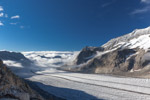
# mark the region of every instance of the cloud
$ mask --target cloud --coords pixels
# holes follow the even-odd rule
[[[3,11],[4,10],[2,6],[0,6],[0,11]]]
[[[17,23],[9,23],[12,25],[17,25]]]
[[[136,9],[132,12],[129,14],[132,15],[141,14],[146,13],[150,11],[150,7],[149,3],[150,5],[150,0],[140,0],[142,1],[140,2],[145,4],[145,7],[137,9]]]
[[[12,16],[11,19],[19,19],[21,17],[18,15],[14,16]]]
[[[108,2],[110,3],[106,3],[102,5],[100,6],[102,7],[106,7],[110,5],[111,5],[112,2]]]
[[[20,19],[20,15],[17,14],[13,16],[8,16],[8,13],[5,11],[4,10],[3,6],[0,5],[0,28],[2,26],[6,26],[7,24],[12,25],[16,26],[14,25],[18,26],[16,25],[20,22],[9,22],[10,19]],[[25,26],[20,26],[18,27],[23,29],[24,27]]]
[[[145,7],[140,9],[137,9],[132,12],[131,11],[131,15],[140,14],[145,13],[149,11],[150,11],[150,7],[148,6]]]
[[[141,0],[142,3],[150,4],[150,0]]]
[[[29,59],[34,62],[35,65],[43,67],[54,67],[61,66],[66,63],[70,62],[70,65],[72,61],[73,62],[76,57],[77,56],[79,52],[69,52],[53,51],[40,51],[38,52],[34,51],[32,52],[22,52],[24,56],[28,58]],[[57,58],[57,56],[62,56],[59,58]]]
[[[21,63],[15,61],[9,60],[5,60],[3,61],[5,65],[6,64],[8,66],[10,66],[22,68],[23,67]]]
[[[3,17],[4,15],[4,13],[0,13],[0,17]]]
[[[5,14],[5,18],[8,18],[8,14]]]
[[[3,26],[4,25],[0,20],[0,26]]]
[[[26,27],[24,26],[20,26],[21,29],[24,29]]]
[[[113,0],[113,1],[102,4],[101,7],[103,7],[103,8],[108,6],[115,2],[117,0]]]

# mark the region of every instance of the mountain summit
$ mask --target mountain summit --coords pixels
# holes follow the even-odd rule
[[[108,49],[106,50],[111,49],[118,48],[120,47],[125,48],[129,48],[133,49],[134,48],[149,49],[150,47],[150,27],[148,27],[144,29],[137,29],[130,33],[120,37],[116,38],[113,39],[107,42],[106,44],[102,45],[102,47]]]

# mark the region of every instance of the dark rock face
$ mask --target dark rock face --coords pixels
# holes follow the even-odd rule
[[[53,57],[53,59],[58,58],[63,58],[60,56],[57,56]]]
[[[126,55],[131,55],[135,53],[137,51],[135,51],[131,49],[127,49],[123,50],[116,50],[116,51],[104,54],[102,56],[98,57],[95,58],[88,62],[88,64],[82,66],[79,70],[82,71],[90,72],[91,74],[91,72],[94,73],[111,73],[117,71],[127,71],[131,69],[132,69],[134,61],[133,59],[131,60],[127,60],[128,56]]]
[[[11,99],[22,100],[43,100],[43,98],[30,88],[25,82],[15,75],[5,66],[1,60],[0,61],[0,99],[5,98]]]
[[[27,59],[20,53],[13,52],[5,51],[0,51],[0,58],[6,60],[18,60],[16,61],[23,59]]]
[[[77,61],[76,64],[80,64],[84,63],[90,59],[94,56],[95,56],[95,55],[97,51],[101,51],[105,50],[101,47],[97,48],[99,47],[86,47],[82,49],[80,53],[77,57]]]
[[[51,57],[45,57],[44,55],[39,57],[43,58],[52,59],[63,58],[61,56],[57,56]]]
[[[76,72],[91,73],[111,74],[122,73],[127,73],[131,71],[132,70],[136,70],[148,68],[146,67],[149,66],[150,62],[150,52],[146,52],[145,50],[137,49],[123,49],[119,48],[119,49],[114,50],[110,52],[103,53],[103,54],[99,56],[91,57],[90,59],[86,60],[85,61],[84,57],[88,57],[94,54],[96,54],[96,51],[93,51],[96,49],[87,49],[89,50],[83,49],[81,52],[78,56],[77,59],[76,64],[77,66],[80,65],[80,67],[73,68],[69,67],[69,69],[64,69],[67,70],[74,71]],[[149,69],[150,68],[146,69],[149,70]],[[81,64],[84,63],[86,64]],[[141,74],[142,75],[144,72]]]

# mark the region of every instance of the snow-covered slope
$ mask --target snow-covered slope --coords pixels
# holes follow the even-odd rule
[[[107,43],[101,46],[107,49],[110,49],[122,47],[125,48],[125,47],[128,48],[135,48],[137,47],[147,49],[150,47],[150,45],[147,44],[150,43],[150,27],[148,27],[144,29],[137,29],[130,33],[120,37],[115,38],[107,42]],[[143,45],[144,43],[144,47]]]
[[[149,55],[150,47],[150,27],[148,27],[144,29],[137,29],[130,33],[120,37],[115,38],[109,41],[100,47],[87,47],[83,48],[77,57],[74,64],[75,65],[63,67],[62,69],[74,71],[84,72],[91,73],[112,73],[117,74],[115,73],[129,72],[134,72],[137,70],[141,72],[143,72],[139,74],[145,74],[144,72],[150,69],[149,67],[150,65],[150,59],[145,59],[145,55],[147,55],[146,58],[150,58],[148,55]]]
[[[138,47],[139,48],[144,49],[145,50],[150,49],[150,34],[146,34],[148,35],[142,35],[137,38],[135,38],[131,40],[127,43],[123,46],[125,47],[128,47],[133,49]]]

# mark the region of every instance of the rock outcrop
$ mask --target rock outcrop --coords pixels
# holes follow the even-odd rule
[[[102,47],[86,47],[82,49],[80,53],[77,57],[76,65],[77,63],[78,65],[86,62],[95,56],[98,50],[100,52],[104,50]]]
[[[0,60],[0,98],[1,100],[5,99],[9,100],[7,99],[12,100],[43,100],[43,98],[33,90],[21,79],[15,75],[3,64],[2,60]]]

